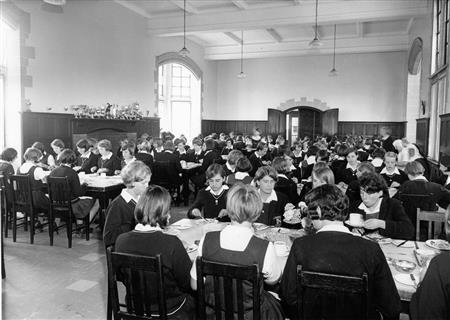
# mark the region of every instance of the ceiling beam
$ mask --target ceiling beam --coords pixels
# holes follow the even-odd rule
[[[317,51],[308,47],[309,40],[289,42],[259,44],[246,44],[246,48],[244,58],[260,58],[286,56],[311,55],[324,54],[333,54],[333,38],[326,40],[322,40],[323,46]],[[362,53],[375,52],[384,52],[407,51],[409,46],[409,39],[408,35],[396,35],[394,36],[386,36],[358,38],[353,38],[339,39],[339,45],[336,49],[336,54]],[[204,57],[207,60],[227,60],[240,58],[240,47],[234,46],[214,46],[206,47]]]
[[[146,10],[139,6],[129,2],[125,0],[114,0],[114,2],[146,18],[152,18],[152,17]]]
[[[240,45],[241,45],[242,41],[242,39],[231,32],[225,32],[224,34]]]
[[[199,10],[186,2],[186,12],[187,12],[191,14],[198,14],[199,12]],[[184,1],[182,0],[169,0],[169,2],[175,5],[181,9],[184,10]]]
[[[233,4],[237,7],[242,10],[247,10],[249,6],[247,2],[244,0],[231,0]]]
[[[283,39],[282,38],[278,32],[274,29],[270,28],[271,29],[266,29],[266,30],[276,42],[282,42]]]
[[[243,10],[236,12],[222,12],[216,13],[212,12],[196,15],[196,19],[189,21],[189,32],[221,32],[256,29],[265,29],[288,25],[313,25],[315,21],[315,8],[312,1],[305,2],[300,6],[286,6],[270,8]],[[319,20],[321,25],[340,23],[351,23],[355,21],[369,21],[390,20],[423,16],[429,14],[430,10],[426,1],[387,1],[383,0],[375,1],[336,1],[323,2],[320,9]],[[148,20],[148,32],[153,35],[166,36],[178,36],[182,34],[183,28],[183,17],[177,17],[155,17]]]

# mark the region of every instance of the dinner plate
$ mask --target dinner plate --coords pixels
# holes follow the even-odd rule
[[[352,227],[361,228],[365,227],[364,226],[364,223],[363,222],[360,224],[353,224],[349,221],[351,220],[346,220],[345,223],[346,224]]]
[[[256,231],[259,231],[264,230],[270,227],[262,223],[253,223],[253,225]]]
[[[428,246],[434,249],[443,250],[450,250],[450,244],[448,241],[439,239],[431,239],[433,240],[428,240],[424,243]]]
[[[277,233],[286,234],[291,232],[290,229],[279,227],[275,227],[271,229],[272,234],[273,233]]]
[[[395,281],[408,286],[415,287],[416,285],[411,278],[410,274],[408,273],[401,273],[394,275],[394,277]],[[415,276],[416,279],[419,277]]]
[[[171,225],[171,227],[172,227],[179,230],[183,230],[191,228],[193,226],[185,225]]]
[[[396,269],[400,272],[409,273],[415,269],[416,268],[416,264],[410,261],[406,260],[397,260],[394,262],[393,263]]]

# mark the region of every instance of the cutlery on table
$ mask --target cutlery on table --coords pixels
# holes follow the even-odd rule
[[[408,240],[404,240],[404,241],[398,244],[397,243],[397,247],[399,247],[405,244]]]
[[[415,287],[418,287],[418,284],[414,275],[411,273],[410,276],[411,279],[414,284]]]
[[[419,247],[416,240],[415,242],[414,240],[414,243],[416,250],[420,248]]]
[[[423,266],[421,260],[420,258],[419,260],[419,258],[416,251],[414,251],[414,255],[416,259],[418,266],[421,267]]]

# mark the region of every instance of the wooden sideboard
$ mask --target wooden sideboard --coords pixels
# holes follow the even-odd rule
[[[138,137],[144,133],[148,133],[151,136],[160,136],[160,118],[144,118],[140,120],[91,119],[75,118],[73,114],[57,113],[22,112],[22,121],[23,135],[22,140],[24,149],[30,146],[36,141],[40,141],[50,150],[50,144],[53,139],[58,138],[62,140],[68,148],[73,148],[77,140],[83,137],[92,137],[98,139],[104,138],[112,141],[114,149],[118,147],[118,140],[127,137]]]

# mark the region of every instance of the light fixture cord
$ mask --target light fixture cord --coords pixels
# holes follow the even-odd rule
[[[334,44],[333,59],[333,69],[335,69],[335,60],[336,44],[336,23],[334,26]]]
[[[244,41],[243,34],[243,30],[241,30],[241,73],[243,73],[243,51]]]
[[[184,0],[184,36],[183,41],[184,39],[183,46],[185,49],[186,47],[186,0]]]
[[[317,34],[319,33],[317,33],[318,17],[318,0],[316,0],[316,7],[315,11],[316,9],[315,20],[315,38],[318,39]]]

